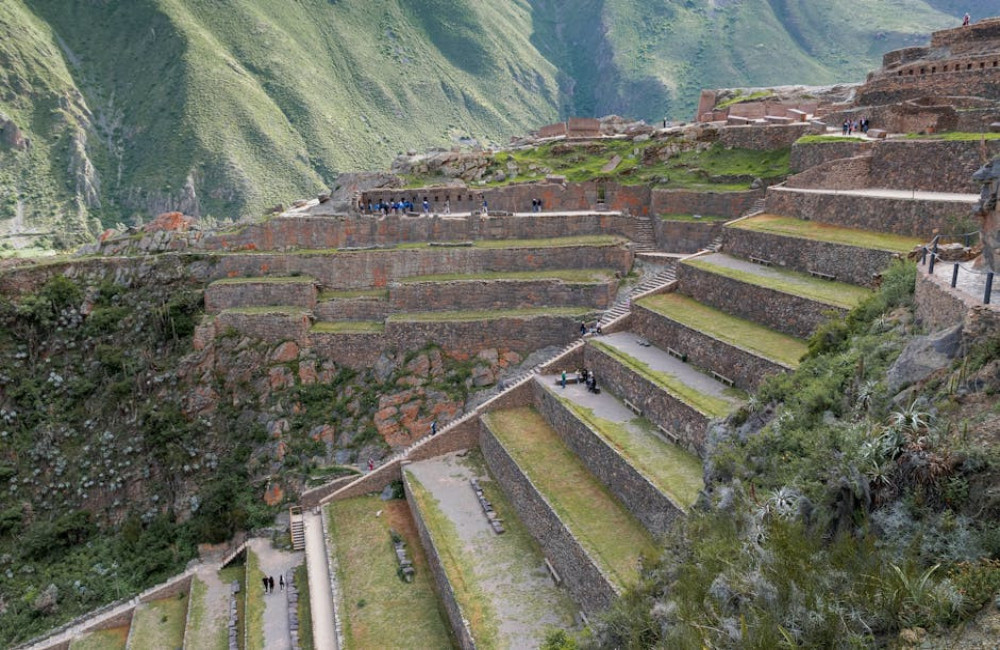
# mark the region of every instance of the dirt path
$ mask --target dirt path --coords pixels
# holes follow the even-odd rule
[[[268,539],[255,539],[250,542],[252,549],[259,559],[260,569],[265,575],[273,577],[275,581],[275,592],[265,595],[265,609],[263,618],[265,647],[269,650],[290,650],[291,646],[287,607],[288,608],[287,591],[279,589],[279,576],[286,576],[289,570],[301,564],[303,560],[303,553],[282,551],[274,548]]]
[[[191,603],[201,608],[201,625],[197,628],[189,628],[186,633],[185,640],[185,647],[189,650],[214,650],[219,647],[218,640],[227,638],[227,627],[230,597],[230,585],[222,581],[218,573],[219,569],[217,564],[213,563],[200,566],[194,577],[206,586],[206,591],[199,603]]]

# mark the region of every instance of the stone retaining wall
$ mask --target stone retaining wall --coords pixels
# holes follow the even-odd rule
[[[334,333],[313,332],[309,333],[309,345],[319,359],[327,359],[356,370],[361,370],[373,367],[381,355],[389,346],[389,340],[385,334],[377,332],[367,333]]]
[[[218,282],[210,284],[205,291],[205,308],[208,313],[216,313],[225,309],[244,307],[269,306],[296,306],[311,310],[315,306],[318,293],[316,285],[311,282],[290,281],[292,282],[247,281],[236,283]]]
[[[665,252],[676,253],[693,253],[706,248],[721,234],[725,220],[709,219],[700,222],[682,221],[672,221],[660,219],[656,219],[654,223],[655,235],[658,249]]]
[[[929,275],[926,271],[927,266],[918,266],[915,299],[917,321],[930,331],[935,331],[962,324],[964,337],[968,340],[974,340],[984,336],[995,336],[1000,330],[1000,305],[984,305],[980,296],[973,296],[951,288],[948,282],[938,277]],[[943,263],[946,267],[951,268],[951,264]]]
[[[365,296],[367,297],[343,298],[324,300],[317,303],[313,311],[317,321],[383,321],[390,313],[389,304],[386,298],[382,297]]]
[[[714,371],[732,380],[742,390],[753,391],[768,377],[791,369],[778,362],[766,358],[683,325],[641,305],[634,305],[633,309],[634,331],[661,349],[673,348],[686,356],[688,361],[696,366]]]
[[[577,417],[554,395],[542,385],[539,379],[532,382],[536,407],[564,442],[583,463],[625,506],[643,525],[649,532],[658,537],[666,534],[678,516],[683,516],[683,509],[655,486],[644,476],[618,451],[597,432]]]
[[[806,272],[814,271],[834,276],[839,281],[862,286],[874,286],[874,281],[898,254],[892,252],[800,238],[788,237],[765,232],[733,227],[725,229],[723,250],[729,254],[746,259],[751,257],[767,260],[777,267]]]
[[[771,289],[745,283],[682,263],[678,268],[679,284],[681,292],[701,302],[735,315],[802,339],[808,338],[817,327],[828,319],[830,311],[843,314],[846,310]]]
[[[797,144],[792,147],[790,157],[790,167],[793,174],[797,174],[829,161],[853,157],[862,151],[864,143],[861,139],[848,142],[844,141],[814,142],[803,144]]]
[[[769,188],[767,196],[767,209],[769,213],[865,230],[931,238],[933,231],[952,232],[954,223],[966,220],[971,210],[972,203],[885,198],[832,193],[813,193]]]
[[[565,584],[586,612],[593,614],[605,610],[616,600],[619,594],[610,579],[600,569],[575,537],[568,530],[547,500],[523,472],[500,441],[485,422],[481,420],[480,446],[491,474],[504,491],[520,519],[538,542],[547,558],[563,579]]]
[[[285,254],[277,253],[215,255],[204,261],[204,272],[212,279],[300,274],[313,277],[328,290],[368,289],[385,286],[391,281],[407,277],[456,273],[476,273],[485,269],[500,272],[558,269],[606,268],[625,274],[631,269],[633,253],[621,245],[612,244],[601,246],[534,247],[491,249],[468,247],[437,247],[433,248],[348,251],[326,254]]]
[[[273,312],[267,313],[246,313],[226,311],[218,314],[214,317],[215,336],[225,336],[231,330],[247,336],[271,343],[286,341],[306,341],[312,325],[311,317],[308,312],[290,313]]]
[[[827,161],[800,173],[792,176],[787,179],[785,186],[791,188],[825,189],[836,190],[861,189],[872,186],[873,179],[871,173],[872,160],[870,156],[860,155],[852,157]]]
[[[437,587],[437,592],[443,605],[459,647],[463,650],[474,650],[476,646],[470,627],[460,605],[441,561],[439,553],[433,537],[424,521],[419,508],[415,502],[408,474],[403,470],[402,479],[407,501],[432,573]]]
[[[656,425],[662,426],[677,437],[677,443],[700,457],[704,455],[705,436],[709,418],[698,410],[674,397],[660,387],[593,345],[588,345],[585,351],[586,367],[595,373],[599,386],[607,387],[615,394],[640,408],[643,416]]]
[[[394,283],[389,285],[389,307],[395,312],[410,312],[452,310],[492,310],[537,307],[584,307],[592,309],[607,309],[612,303],[617,291],[617,282],[610,280],[602,282],[565,282],[558,280],[472,280],[466,281],[403,283]]]
[[[673,190],[657,189],[652,192],[651,215],[679,214],[690,215],[696,214],[736,218],[751,208],[756,200],[764,196],[764,190],[755,190],[724,192],[685,190]]]
[[[822,133],[821,128],[808,123],[787,124],[734,126],[727,126],[719,129],[719,140],[727,147],[767,151],[789,147],[802,136]]]

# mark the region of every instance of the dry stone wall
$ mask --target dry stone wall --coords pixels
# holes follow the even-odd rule
[[[764,232],[733,227],[725,229],[724,242],[724,252],[746,259],[753,258],[767,260],[775,266],[805,272],[817,272],[832,276],[839,281],[862,286],[872,286],[883,271],[898,255],[892,252],[799,238],[787,237]]]
[[[484,421],[481,420],[480,446],[491,474],[502,488],[512,504],[518,516],[541,546],[545,555],[563,579],[568,588],[586,612],[593,614],[607,609],[619,595],[612,582],[593,561],[577,539],[566,528],[550,504],[519,467],[510,454]]]
[[[564,282],[557,280],[484,280],[472,281],[395,283],[389,286],[389,308],[394,311],[411,312],[449,310],[492,310],[528,307],[584,307],[592,309],[607,309],[616,295],[617,282],[586,283]]]
[[[862,151],[864,143],[860,139],[848,142],[842,141],[816,142],[803,144],[797,144],[792,147],[790,155],[790,168],[793,174],[797,174],[827,162],[835,160],[853,157]]]
[[[222,310],[241,307],[280,306],[295,306],[313,310],[316,304],[317,290],[313,282],[290,282],[246,281],[235,283],[212,283],[205,289],[205,308],[208,313],[216,313]]]
[[[948,282],[938,277],[927,274],[927,266],[918,266],[915,296],[916,318],[930,332],[962,324],[964,336],[969,340],[975,339],[983,335],[997,332],[1000,328],[1000,305],[984,305],[980,296],[973,296],[951,288]]]
[[[598,433],[577,417],[555,396],[536,381],[533,385],[536,407],[559,436],[594,476],[598,478],[654,536],[660,536],[668,531],[677,517],[683,515],[683,509],[658,489],[632,466],[629,461]]]
[[[319,359],[327,359],[356,370],[361,370],[373,367],[381,355],[383,351],[387,349],[389,340],[384,333],[332,333],[312,332],[309,336],[309,344]]]
[[[286,341],[306,341],[312,324],[311,315],[306,312],[282,312],[278,311],[257,313],[248,313],[236,311],[224,311],[214,317],[215,336],[226,336],[230,331],[271,343]]]
[[[701,457],[704,453],[706,430],[709,418],[694,408],[668,394],[660,387],[593,345],[588,345],[585,351],[586,367],[594,372],[600,386],[609,387],[612,392],[640,408],[643,415],[655,425],[661,426],[675,436],[679,444]]]
[[[822,323],[828,319],[830,312],[844,314],[846,310],[771,289],[745,283],[686,264],[681,264],[678,269],[680,291],[703,303],[796,337],[805,339]]]
[[[661,251],[673,253],[693,253],[708,247],[722,232],[725,221],[716,219],[706,219],[702,221],[673,221],[661,219],[656,219],[654,225],[657,248]]]
[[[930,239],[935,229],[947,233],[954,231],[954,224],[965,220],[970,212],[972,204],[948,201],[936,201],[889,198],[842,194],[801,192],[772,187],[767,190],[767,209],[769,213],[864,230],[887,232]]]
[[[383,321],[390,313],[390,307],[387,299],[383,297],[365,296],[366,297],[342,298],[324,300],[316,304],[314,312],[317,321]]]
[[[765,125],[759,124],[743,126],[729,126],[719,129],[719,141],[728,147],[765,151],[789,147],[797,140],[804,135],[817,134],[824,132],[823,128],[809,123],[795,123],[793,124],[779,124]]]
[[[633,310],[633,330],[659,348],[664,349],[671,347],[687,357],[687,361],[699,367],[715,371],[732,380],[737,387],[749,391],[756,390],[769,376],[790,370],[780,363],[762,357],[729,343],[725,342],[669,319],[656,312],[641,305],[634,305]]]

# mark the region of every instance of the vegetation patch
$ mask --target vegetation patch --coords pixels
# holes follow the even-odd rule
[[[275,284],[279,285],[286,284],[312,284],[316,283],[316,279],[308,276],[263,276],[259,277],[247,277],[225,278],[214,281],[212,285],[229,285],[252,284]]]
[[[253,306],[249,307],[227,308],[220,313],[227,313],[247,315],[280,315],[293,316],[306,314],[310,311],[302,307],[292,306]]]
[[[970,132],[942,132],[944,133],[929,134],[913,133],[904,135],[905,139],[920,140],[950,141],[967,142],[974,142],[984,140],[995,140],[1000,139],[1000,133],[986,132],[982,133]]]
[[[266,574],[261,570],[259,558],[255,552],[248,548],[246,552],[247,560],[246,568],[245,601],[245,617],[242,622],[246,631],[247,646],[246,650],[265,650],[264,613],[266,606],[266,598],[263,581]]]
[[[442,616],[434,590],[434,582],[414,523],[405,500],[382,501],[376,495],[335,502],[328,506],[327,513],[344,603],[344,631],[348,648],[384,648],[397,646],[405,635],[407,644],[415,648],[444,648],[450,646],[448,626]],[[415,569],[414,582],[405,584],[397,575],[398,566],[391,537],[393,531],[402,538]]]
[[[73,640],[70,646],[70,650],[125,650],[129,631],[129,626],[120,627],[92,632],[80,638]]]
[[[183,593],[178,596],[142,604],[136,609],[131,625],[132,646],[138,648],[176,648],[182,645],[184,636],[187,607],[187,596]]]
[[[296,608],[299,625],[299,642],[300,650],[314,650],[313,635],[313,627],[311,615],[310,597],[307,564],[304,562],[295,568],[294,574],[296,587],[298,591],[298,602]]]
[[[597,416],[591,408],[585,407],[565,398],[559,397],[560,401],[579,418],[602,436],[659,489],[670,496],[677,504],[686,509],[693,505],[704,486],[702,478],[703,472],[702,463],[698,457],[673,444],[664,442],[656,436],[652,423],[643,418],[636,418],[628,422],[616,422]]]
[[[313,333],[326,334],[352,334],[365,333],[380,334],[385,332],[385,324],[381,321],[336,321],[334,322],[318,322],[313,325],[310,331]]]
[[[642,562],[656,552],[652,538],[639,522],[584,466],[579,458],[565,444],[537,411],[529,407],[491,412],[484,417],[491,429],[521,468],[545,497],[570,531],[615,583],[623,587],[635,582]]]
[[[907,253],[925,242],[921,239],[886,233],[847,228],[816,222],[768,214],[764,214],[734,223],[727,227],[845,245],[903,253]]]
[[[752,93],[744,95],[742,90],[737,89],[733,97],[716,105],[715,109],[720,110],[738,104],[761,100],[770,98],[775,95],[773,91],[769,90],[764,90],[756,91]]]
[[[338,290],[324,291],[319,294],[318,301],[322,302],[326,301],[342,299],[369,298],[384,300],[388,298],[388,289],[359,289],[357,290]]]
[[[807,135],[799,138],[794,144],[797,145],[818,144],[836,142],[849,142],[858,143],[863,142],[864,139],[845,136],[831,135]]]
[[[669,393],[677,399],[698,411],[712,418],[725,417],[739,405],[737,399],[732,401],[704,393],[689,386],[673,374],[663,371],[654,370],[646,363],[605,342],[592,339],[588,342],[604,352],[623,365]]]
[[[567,237],[528,239],[500,240],[477,240],[473,243],[475,248],[490,249],[529,248],[552,248],[567,247],[608,246],[626,243],[624,238],[612,235],[580,235]]]
[[[644,297],[638,304],[694,330],[704,333],[723,341],[792,367],[797,367],[800,359],[807,351],[806,342],[762,326],[754,322],[736,317],[675,292]]]
[[[751,272],[717,264],[703,258],[682,262],[686,265],[742,282],[802,297],[810,300],[848,309],[855,306],[872,292],[864,288],[839,282],[825,280],[801,273],[762,267],[761,272]]]
[[[208,611],[212,605],[207,602],[208,586],[195,575],[191,583],[188,623],[185,633],[185,646],[193,650],[221,650],[227,647],[228,633],[228,620],[224,613],[229,611],[227,606],[218,610],[224,614],[217,618],[210,620]],[[225,594],[230,593],[227,584]]]

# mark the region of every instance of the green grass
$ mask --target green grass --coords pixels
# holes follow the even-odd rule
[[[773,97],[774,95],[773,91],[767,90],[756,91],[747,95],[743,95],[741,90],[737,90],[735,96],[728,100],[719,103],[714,107],[717,109],[723,109],[741,103],[756,101]]]
[[[412,495],[436,547],[442,565],[463,615],[468,622],[478,647],[491,648],[496,647],[499,635],[496,613],[483,588],[476,579],[471,560],[466,550],[459,542],[460,538],[453,522],[445,516],[433,495],[410,473],[408,477]]]
[[[969,142],[974,142],[982,140],[996,140],[1000,139],[1000,133],[996,133],[988,132],[984,133],[966,132],[943,132],[934,134],[922,134],[912,133],[905,136],[907,139]]]
[[[653,424],[639,417],[627,423],[613,421],[597,416],[592,409],[580,405],[570,400],[559,397],[560,401],[578,417],[596,431],[621,453],[661,491],[670,496],[681,507],[688,508],[694,504],[704,486],[702,462],[698,457],[675,445],[663,442],[653,432]]]
[[[129,626],[124,626],[90,633],[82,637],[73,640],[70,646],[69,650],[125,650],[129,630]]]
[[[859,143],[863,141],[861,139],[839,135],[807,135],[799,138],[795,143],[796,145],[828,143],[833,142],[848,142]]]
[[[460,273],[413,276],[399,279],[399,283],[443,282],[458,281],[502,280],[519,280],[523,281],[540,280],[557,280],[569,283],[598,283],[606,281],[614,276],[614,271],[609,269],[559,269],[555,270],[521,271],[517,272],[494,272]]]
[[[656,547],[650,535],[637,520],[583,465],[581,461],[565,444],[537,411],[529,407],[495,411],[485,415],[485,421],[513,458],[547,499],[563,522],[598,564],[616,584],[623,587],[636,582],[640,556],[653,557],[656,553]]]
[[[319,322],[314,324],[310,331],[314,333],[326,334],[367,333],[379,334],[385,332],[385,324],[380,321],[338,321],[336,322]]]
[[[326,510],[337,561],[338,578],[344,598],[344,631],[348,649],[401,647],[403,640],[412,648],[446,648],[450,646],[448,626],[439,608],[433,578],[405,500],[383,501],[375,495],[332,503]],[[390,529],[397,531],[404,538],[409,556],[414,563],[416,572],[412,583],[403,583],[397,575],[397,563],[390,537]],[[358,608],[360,600],[366,604]]]
[[[728,227],[825,242],[903,253],[908,253],[924,241],[920,239],[887,233],[848,228],[776,215],[764,214],[738,222]]]
[[[705,222],[726,221],[732,219],[731,217],[716,215],[701,215],[697,218],[692,214],[671,214],[661,214],[660,217],[663,221],[690,222],[698,223]]]
[[[137,608],[133,617],[131,634],[133,647],[138,648],[173,648],[180,647],[183,641],[187,607],[187,597],[172,597],[143,604]]]
[[[244,650],[244,637],[242,633],[246,619],[246,599],[247,595],[245,566],[237,564],[228,567],[219,571],[219,576],[225,585],[230,585],[235,581],[239,582],[240,586],[240,592],[236,595],[237,613],[237,620],[239,621],[240,631],[237,636],[237,639],[240,650]]]
[[[488,320],[505,319],[511,318],[524,319],[543,316],[558,317],[579,317],[588,314],[587,308],[571,307],[567,308],[530,308],[503,310],[481,310],[401,313],[391,315],[388,320],[394,322],[454,322]]]
[[[798,366],[800,358],[808,351],[805,342],[747,320],[736,317],[675,292],[647,297],[637,303],[688,327],[794,368]]]
[[[322,291],[317,299],[321,302],[342,299],[371,298],[383,300],[388,298],[388,290],[376,288],[374,289],[342,290]]]
[[[298,595],[297,611],[299,626],[299,644],[301,650],[314,650],[313,633],[308,576],[308,568],[304,562],[295,569],[295,578]]]
[[[281,315],[299,315],[307,313],[309,310],[296,306],[253,306],[251,307],[242,307],[225,309],[221,313],[228,313],[250,315],[264,315],[268,314]]]
[[[247,548],[247,557],[245,595],[245,617],[243,621],[247,642],[246,650],[264,650],[264,612],[266,605],[266,597],[262,581],[264,574],[260,567],[259,557],[251,550]]]
[[[191,650],[226,650],[228,646],[228,619],[225,614],[228,610],[228,598],[226,603],[226,607],[222,608],[223,615],[213,620],[209,620],[206,609],[210,606],[206,601],[208,586],[196,576],[192,580],[191,586],[189,610],[189,624],[185,633],[186,646]],[[225,583],[227,587],[225,594],[229,593],[228,587],[229,583]]]
[[[593,345],[621,363],[668,392],[676,398],[709,417],[716,418],[725,417],[737,407],[736,398],[732,401],[703,393],[689,386],[673,374],[667,372],[654,370],[646,363],[628,354],[613,346],[601,341],[592,339],[589,343]]]
[[[853,285],[830,281],[804,274],[786,270],[762,269],[771,273],[765,275],[734,269],[711,263],[702,259],[686,260],[684,264],[739,281],[758,286],[795,295],[826,304],[847,309],[852,308],[871,293],[869,290]]]
[[[313,284],[316,282],[315,278],[308,276],[263,276],[261,277],[252,277],[226,278],[215,281],[211,284],[218,285],[264,284]]]
[[[621,237],[610,235],[582,235],[566,237],[506,240],[477,240],[473,243],[475,248],[488,249],[533,248],[586,247],[591,246],[609,246],[623,243],[627,241]]]

